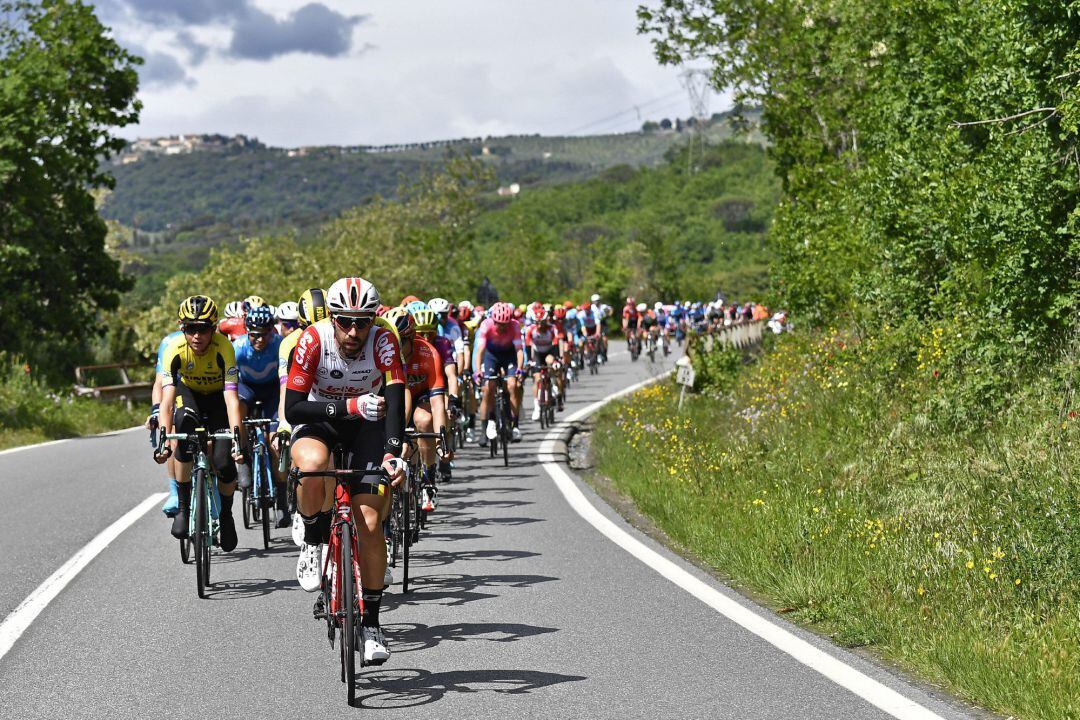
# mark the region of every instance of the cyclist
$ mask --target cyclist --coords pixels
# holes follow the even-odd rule
[[[485,380],[478,414],[486,431],[480,439],[480,446],[487,446],[489,440],[496,436],[496,423],[490,416],[495,390],[495,378],[500,370],[504,370],[511,403],[512,427],[512,441],[519,442],[522,436],[518,427],[519,403],[517,388],[523,364],[523,349],[520,325],[514,318],[515,308],[510,303],[501,302],[492,307],[491,316],[484,320],[477,329],[473,360],[473,371],[478,383]]]
[[[637,305],[637,310],[640,320],[640,325],[639,334],[643,345],[647,339],[651,339],[655,343],[657,339],[657,320],[654,312],[646,303],[642,302]]]
[[[325,294],[330,317],[304,329],[295,351],[286,388],[285,413],[295,430],[292,451],[294,466],[305,472],[325,471],[330,465],[332,448],[343,445],[350,468],[373,470],[382,467],[395,487],[403,480],[404,464],[400,458],[404,431],[405,375],[397,339],[385,328],[372,328],[379,302],[377,289],[360,277],[339,278]],[[386,551],[382,525],[390,506],[385,484],[366,477],[349,481],[360,546],[359,564],[364,608],[361,633],[365,663],[382,664],[390,655],[378,621],[384,586]],[[297,565],[297,577],[302,587],[311,593],[320,587],[321,549],[330,539],[334,483],[322,478],[309,478],[297,486],[298,510],[303,517],[305,538]]]
[[[170,342],[178,336],[183,335],[182,331],[177,330],[165,336],[159,344],[155,369],[155,378],[152,390],[152,405],[150,413],[144,425],[148,430],[160,427],[159,414],[162,392],[161,372],[164,353]],[[166,461],[166,470],[169,494],[161,510],[167,517],[171,518],[175,516],[179,505],[176,473],[175,458],[171,457]]]
[[[164,352],[161,372],[162,396],[159,416],[166,435],[176,428],[182,433],[192,433],[200,425],[209,430],[240,427],[241,411],[237,388],[238,372],[233,348],[225,336],[215,332],[218,318],[217,306],[208,296],[197,295],[186,298],[178,308],[178,320],[183,334],[170,341]],[[231,453],[233,443],[214,439],[212,454],[221,498],[219,543],[222,550],[228,552],[236,548],[237,536],[232,514],[232,502],[237,472],[234,462],[243,463],[242,452]],[[188,534],[193,452],[192,443],[172,441],[168,443],[164,453],[155,455],[156,462],[163,463],[173,454],[176,458],[179,506],[170,529],[174,537],[185,538]]]
[[[454,346],[448,337],[438,335],[436,330],[439,326],[436,314],[430,309],[411,312],[415,325],[415,334],[433,347],[439,360],[445,378],[446,400],[444,414],[444,424],[449,432],[451,428],[451,408],[460,413],[460,385]],[[439,474],[448,481],[452,476],[452,468],[451,459],[447,457],[439,457]]]
[[[438,350],[426,340],[417,336],[417,327],[413,314],[402,308],[393,308],[384,315],[383,319],[395,327],[400,343],[409,392],[406,396],[406,423],[412,425],[420,432],[441,433],[447,425],[446,402],[446,380]],[[434,512],[437,494],[435,466],[437,451],[441,460],[449,461],[452,457],[447,448],[437,447],[435,442],[429,439],[420,439],[418,445],[424,468],[421,490],[422,511]],[[434,333],[434,319],[419,311],[429,328],[428,333]]]
[[[631,342],[632,338],[637,336],[640,319],[640,315],[633,297],[626,298],[626,304],[623,309],[622,314],[622,328],[626,338],[628,351],[631,348]]]
[[[281,337],[274,328],[275,317],[268,306],[255,306],[245,316],[246,334],[233,342],[239,373],[238,393],[240,398],[242,418],[251,418],[257,401],[262,403],[262,417],[278,420],[280,407],[280,386],[278,372]],[[284,485],[284,478],[278,470],[279,445],[271,442],[270,446],[272,479],[276,486],[275,493],[278,515],[276,526],[280,528],[288,527],[290,520],[287,509],[287,496]],[[253,483],[250,464],[238,469],[238,486],[242,489],[249,489]],[[275,428],[272,424],[267,431],[272,434]]]
[[[614,309],[601,302],[601,296],[594,293],[590,299],[590,308],[595,318],[600,330],[600,358],[605,364],[608,359],[608,348],[606,318],[612,315]]]
[[[218,330],[227,336],[232,340],[243,335],[245,331],[244,320],[244,310],[242,301],[231,301],[225,307],[225,318],[221,320],[218,326]]]
[[[546,310],[541,307],[534,312],[535,324],[530,326],[526,332],[525,344],[532,348],[531,362],[535,369],[533,374],[534,386],[534,399],[532,421],[539,421],[541,409],[539,400],[541,387],[541,366],[548,366],[554,377],[553,388],[560,412],[562,408],[563,381],[561,375],[557,373],[559,346],[563,338],[554,326]]]
[[[288,301],[278,306],[275,314],[276,322],[276,329],[279,335],[284,337],[292,333],[299,327],[298,312],[298,302]]]
[[[467,373],[472,366],[472,350],[477,330],[482,319],[482,313],[476,311],[468,300],[463,300],[458,305],[458,314],[457,318],[463,334],[463,346],[459,356],[461,372]],[[463,398],[466,413],[468,417],[468,424],[466,430],[466,443],[476,442],[475,429],[475,422],[478,409],[477,393],[473,392],[467,397]]]

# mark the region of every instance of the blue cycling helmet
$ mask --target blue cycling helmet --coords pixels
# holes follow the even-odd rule
[[[572,308],[567,310],[566,315],[566,319],[573,320],[577,318],[577,312],[576,308]]]
[[[412,301],[405,305],[405,309],[412,313],[423,310],[431,310],[427,303],[421,300],[415,300],[417,301]]]
[[[249,309],[245,319],[245,325],[248,330],[263,330],[272,327],[275,319],[274,314],[269,306],[260,306]]]

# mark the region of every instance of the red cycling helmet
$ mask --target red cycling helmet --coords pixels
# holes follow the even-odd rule
[[[493,321],[498,324],[503,324],[511,322],[516,311],[509,303],[496,303],[491,309],[491,317]]]
[[[538,307],[534,306],[533,310],[533,314],[534,320],[538,323],[544,322],[548,320],[547,311],[541,306]]]
[[[590,309],[590,304],[588,303],[583,303],[577,308],[581,311],[586,312]]]
[[[559,306],[554,308],[553,315],[555,320],[562,320],[566,317],[567,307]]]
[[[419,300],[420,299],[413,295],[408,295],[403,298],[399,306],[405,306],[412,302]]]

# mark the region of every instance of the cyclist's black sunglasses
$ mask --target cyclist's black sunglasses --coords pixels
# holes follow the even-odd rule
[[[183,333],[190,335],[194,335],[212,331],[214,326],[212,324],[202,323],[188,323],[183,325]]]
[[[373,323],[375,317],[369,316],[359,316],[333,315],[333,322],[342,330],[347,332],[350,328],[354,327],[358,330],[363,330]]]

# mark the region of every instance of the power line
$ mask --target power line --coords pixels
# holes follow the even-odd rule
[[[579,127],[565,133],[563,135],[573,135],[594,126],[605,124],[620,118],[629,113],[637,113],[639,117],[641,109],[661,101],[668,100],[674,96],[683,94],[685,90],[679,89],[666,94],[643,103],[639,103],[612,115],[587,123]]]

